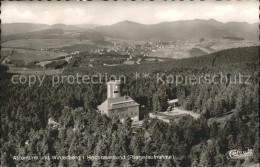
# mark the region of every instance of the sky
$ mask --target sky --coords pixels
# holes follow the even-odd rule
[[[58,24],[58,23],[67,24],[87,24],[110,25],[125,20],[132,21],[144,24],[154,24],[167,21],[202,19],[214,19],[221,22],[242,22],[255,23],[259,21],[258,14],[259,16],[259,2],[256,0],[249,0],[239,1],[235,0],[227,1],[217,1],[213,0],[201,1],[196,0],[194,1],[157,1],[150,2],[152,1],[125,1],[115,2],[111,1],[107,2],[103,1],[90,1],[86,2],[78,1],[59,1],[61,2],[53,1],[3,1],[1,7],[1,17],[2,23],[12,23],[16,22],[29,23]]]

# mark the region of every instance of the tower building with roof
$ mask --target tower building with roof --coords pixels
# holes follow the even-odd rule
[[[102,104],[98,106],[98,110],[101,114],[105,114],[109,117],[118,116],[121,121],[123,121],[127,118],[129,117],[134,121],[139,121],[139,104],[134,101],[131,97],[127,96],[121,96],[120,87],[120,80],[114,80],[116,81],[111,81],[107,83],[107,98]]]

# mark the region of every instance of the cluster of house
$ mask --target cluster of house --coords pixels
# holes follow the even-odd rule
[[[65,52],[64,48],[62,51],[61,48],[42,48],[38,50],[43,51],[60,51]],[[82,51],[74,51],[68,54],[72,55],[77,55]]]
[[[40,51],[66,51],[64,50],[59,50],[62,48],[41,48]]]
[[[164,48],[164,44],[160,42],[152,43],[154,42],[141,42],[140,44],[136,44],[127,46],[120,46],[120,44],[118,44],[114,43],[114,44],[112,47],[104,48],[95,49],[91,50],[91,53],[100,54],[100,55],[108,53],[117,53],[122,55],[141,56],[148,56],[150,52],[154,51],[159,48]]]

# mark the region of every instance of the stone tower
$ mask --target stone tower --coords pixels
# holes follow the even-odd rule
[[[116,98],[121,96],[120,91],[120,80],[114,80],[116,81],[111,81],[107,83],[107,98]]]

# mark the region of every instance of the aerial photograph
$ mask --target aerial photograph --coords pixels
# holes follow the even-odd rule
[[[158,1],[72,1],[1,1],[1,53],[0,72],[1,140],[1,167],[176,167],[259,167],[259,19],[259,1]]]

